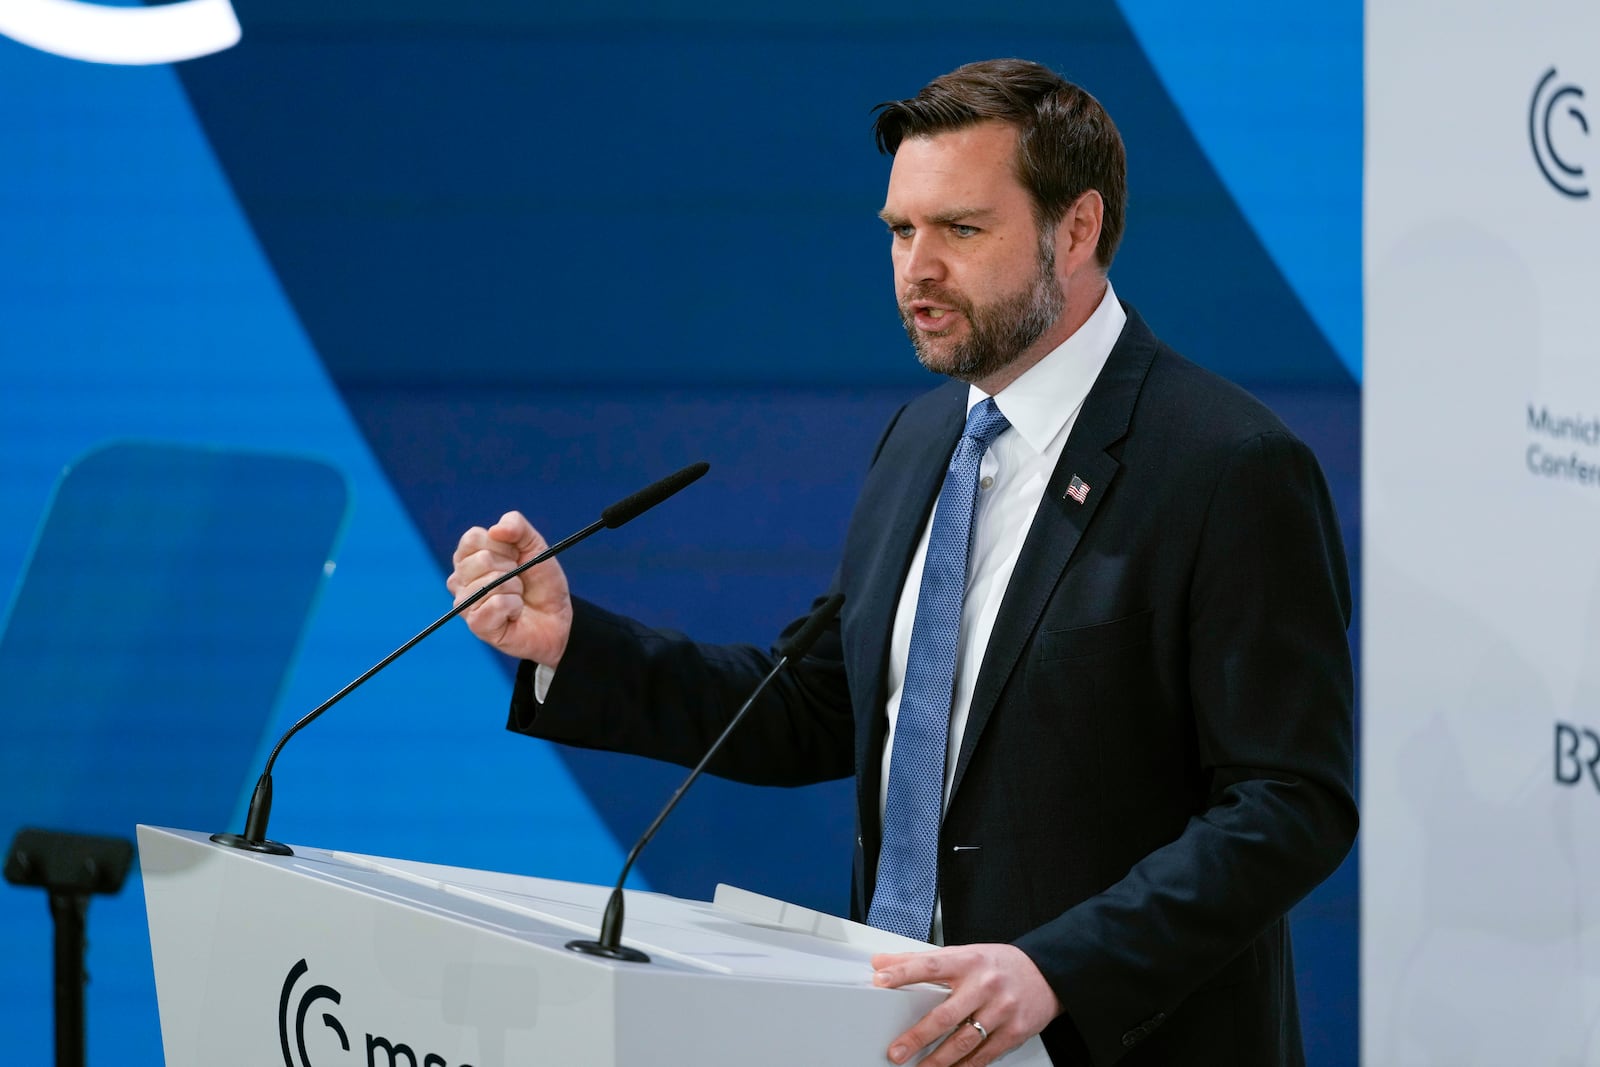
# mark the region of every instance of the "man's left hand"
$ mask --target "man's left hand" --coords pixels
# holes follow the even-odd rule
[[[1004,944],[973,944],[911,953],[874,955],[874,985],[890,989],[926,981],[949,986],[951,995],[909,1030],[894,1039],[889,1050],[889,1061],[901,1065],[945,1035],[950,1035],[921,1063],[921,1067],[985,1067],[1044,1029],[1062,1011],[1058,998],[1029,957],[1015,946]]]

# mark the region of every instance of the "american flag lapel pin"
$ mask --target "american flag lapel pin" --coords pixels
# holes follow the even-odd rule
[[[1091,487],[1078,476],[1074,474],[1066,491],[1065,495],[1080,505],[1084,504]]]

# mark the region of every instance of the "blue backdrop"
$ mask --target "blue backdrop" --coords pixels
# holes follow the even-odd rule
[[[461,530],[517,506],[555,536],[641,484],[697,458],[713,464],[707,480],[645,519],[574,550],[567,567],[580,593],[699,637],[766,642],[825,585],[867,454],[889,412],[934,381],[916,366],[895,318],[879,208],[888,164],[872,151],[869,108],[971,58],[1018,54],[1047,63],[1096,92],[1130,144],[1130,228],[1112,274],[1119,291],[1177,348],[1259,393],[1313,444],[1330,476],[1358,568],[1361,19],[1355,1],[1279,7],[1236,0],[1198,10],[1166,0],[923,6],[913,18],[884,3],[602,2],[582,9],[504,2],[237,0],[244,39],[230,51],[171,67],[111,68],[45,55],[0,38],[0,516],[0,590],[12,590],[0,655],[0,836],[33,822],[124,833],[155,816],[197,828],[238,829],[245,796],[275,733],[444,610],[449,551]],[[604,882],[682,772],[623,757],[556,749],[502,732],[510,669],[455,624],[287,748],[277,770],[276,837],[350,850]],[[846,786],[767,791],[707,780],[639,864],[635,884],[703,898],[720,879],[836,912],[846,910],[851,811]],[[114,442],[151,442],[185,459],[140,477],[191,482],[194,455],[306,463],[333,476],[256,512],[228,503],[205,536],[159,491],[90,538],[96,517],[59,521],[83,458]],[[161,1058],[139,884],[91,907],[91,1060],[152,1065]],[[1313,1063],[1355,1062],[1355,861],[1295,913],[1302,999]],[[0,1043],[18,1063],[49,1059],[49,922],[41,893],[0,886]],[[158,553],[138,571],[165,581],[104,581],[53,599],[31,567],[50,558],[115,555],[120,547]],[[146,673],[159,680],[234,653],[203,694],[104,685],[130,637],[136,619]],[[2,653],[43,626],[52,634],[48,685],[36,657]],[[265,493],[267,481],[249,473],[219,480],[222,501]],[[270,552],[287,530],[301,533],[303,552]],[[173,798],[173,778],[214,783]],[[134,772],[101,770],[143,752]]]

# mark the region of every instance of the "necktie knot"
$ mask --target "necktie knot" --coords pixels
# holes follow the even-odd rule
[[[991,396],[974,407],[969,414],[962,436],[975,441],[985,450],[1010,424]]]

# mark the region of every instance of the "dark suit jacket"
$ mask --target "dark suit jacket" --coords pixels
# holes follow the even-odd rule
[[[1303,1062],[1285,912],[1341,862],[1357,830],[1352,785],[1352,678],[1348,645],[1349,587],[1339,530],[1322,475],[1311,453],[1259,402],[1162,345],[1133,311],[1071,432],[1011,580],[980,671],[942,831],[939,885],[947,943],[1013,942],[1036,962],[1066,1011],[1043,1035],[1057,1067],[1080,1063],[1261,1065]],[[855,775],[859,834],[852,912],[860,918],[875,884],[887,650],[900,587],[965,417],[966,386],[953,382],[903,407],[883,435],[849,527],[835,586],[847,595],[840,622],[751,714],[710,770],[742,781],[794,784]],[[759,648],[699,645],[578,603],[570,646],[543,706],[534,702],[526,668],[513,698],[511,728],[568,743],[640,753],[693,765],[773,660]],[[1065,494],[1074,475],[1090,486],[1083,504]]]

